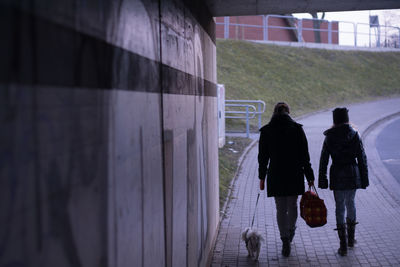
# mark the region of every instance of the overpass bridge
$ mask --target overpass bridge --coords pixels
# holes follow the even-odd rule
[[[111,266],[205,266],[209,260],[219,222],[217,130],[215,16],[252,15],[256,14],[400,8],[400,2],[396,0],[327,0],[321,1],[299,0],[205,0],[78,0],[70,1],[20,0],[0,0],[0,32],[3,37],[0,43],[0,116],[1,120],[0,151],[0,267],[21,266]]]

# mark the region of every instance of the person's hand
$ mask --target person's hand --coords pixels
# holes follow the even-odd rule
[[[309,187],[314,186],[314,182],[315,181],[311,180],[309,182],[308,180],[308,185]]]
[[[265,186],[265,180],[261,180],[260,178],[260,190],[264,190]]]
[[[362,189],[366,189],[367,187],[367,185],[363,185],[362,183],[361,187]]]

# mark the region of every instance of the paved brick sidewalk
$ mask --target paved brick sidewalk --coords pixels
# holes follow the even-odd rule
[[[250,149],[242,164],[241,170],[235,183],[231,201],[228,206],[226,215],[221,223],[213,255],[212,266],[400,266],[400,186],[386,170],[381,162],[374,145],[376,137],[380,130],[391,119],[400,116],[400,98],[383,100],[353,105],[349,106],[350,112],[350,119],[356,126],[363,137],[368,158],[370,177],[370,187],[366,190],[358,190],[356,196],[357,216],[358,224],[356,230],[356,238],[358,242],[354,248],[349,250],[347,257],[342,257],[336,254],[339,242],[335,229],[334,202],[332,191],[319,189],[318,193],[324,199],[328,209],[328,222],[324,227],[310,229],[299,216],[297,223],[298,228],[292,246],[291,256],[287,258],[281,256],[281,243],[276,222],[275,204],[273,198],[267,198],[264,190],[261,194],[254,226],[263,234],[266,240],[262,246],[259,262],[255,262],[247,258],[247,251],[244,244],[240,239],[240,233],[246,227],[250,226],[258,191],[257,164],[258,145]],[[323,139],[322,132],[331,125],[331,111],[324,111],[299,120],[304,126],[309,143],[309,148],[314,172],[317,178],[319,157]]]

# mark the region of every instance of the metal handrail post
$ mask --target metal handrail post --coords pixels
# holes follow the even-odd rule
[[[249,108],[246,104],[246,137],[249,138]]]
[[[332,21],[329,21],[328,26],[328,43],[331,44],[332,44]]]
[[[380,48],[381,47],[380,44],[380,39],[381,31],[381,27],[380,24],[377,28],[378,35],[377,38],[377,47]]]
[[[371,47],[371,26],[369,26],[369,47]]]
[[[400,49],[400,27],[397,27],[397,28],[399,32],[399,42],[398,46]]]
[[[224,37],[225,39],[229,39],[229,21],[230,17],[224,17]]]
[[[358,23],[353,23],[354,31],[354,46],[357,47],[357,31]]]
[[[300,19],[298,25],[298,42],[302,42],[303,41],[302,34],[302,27],[303,29],[302,24],[302,19]]]
[[[269,39],[268,35],[270,33],[267,31],[269,31],[268,27],[269,29],[268,22],[269,16],[268,14],[265,18],[265,23],[264,36],[264,40],[268,41]]]
[[[388,47],[387,36],[387,32],[386,21],[385,23],[385,36],[384,43],[384,47]]]
[[[266,17],[267,16],[263,15],[263,39],[265,42],[266,38],[265,40],[266,35],[265,30],[266,32]]]

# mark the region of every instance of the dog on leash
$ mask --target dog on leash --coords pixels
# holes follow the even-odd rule
[[[261,246],[261,242],[264,240],[260,233],[255,229],[253,229],[249,227],[247,227],[242,233],[242,239],[245,243],[248,251],[248,257],[252,257],[251,258],[255,257],[254,260],[257,261],[259,257]]]

